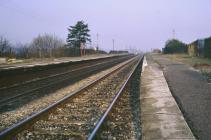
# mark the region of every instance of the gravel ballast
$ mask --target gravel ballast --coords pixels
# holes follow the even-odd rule
[[[18,139],[38,139],[42,138],[49,139],[63,139],[67,138],[86,139],[89,133],[97,122],[100,117],[107,108],[114,96],[116,92],[120,89],[122,84],[129,74],[129,73],[134,65],[134,60],[133,63],[127,64],[127,66],[122,68],[116,72],[105,79],[104,79],[92,87],[82,92],[78,95],[71,98],[62,105],[56,107],[54,112],[45,117],[38,121],[28,129],[17,135]]]
[[[46,95],[41,98],[36,99],[30,102],[29,102],[23,106],[13,109],[9,111],[4,112],[0,114],[0,131],[1,131],[15,123],[16,123],[21,120],[22,120],[28,116],[32,115],[33,113],[38,111],[57,101],[75,90],[91,82],[97,78],[106,74],[120,66],[126,63],[127,61],[116,66],[96,74],[85,79],[81,80],[74,84],[58,90],[53,93],[49,95]]]

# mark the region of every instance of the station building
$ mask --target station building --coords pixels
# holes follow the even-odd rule
[[[203,39],[199,39],[189,44],[188,44],[187,48],[188,46],[188,54],[191,56],[196,56],[200,57],[211,58],[211,37]]]

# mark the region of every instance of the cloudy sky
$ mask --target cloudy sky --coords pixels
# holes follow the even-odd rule
[[[175,30],[175,37],[187,43],[189,43],[196,39],[211,36],[211,0],[0,0],[0,35],[4,36],[14,43],[22,42],[23,43],[28,43],[39,34],[49,33],[57,35],[65,41],[67,36],[67,30],[68,26],[73,25],[79,20],[82,20],[89,24],[93,44],[96,43],[96,34],[99,33],[99,42],[100,48],[107,50],[112,49],[112,39],[115,39],[115,49],[121,49],[136,48],[144,51],[149,50],[152,48],[162,48],[164,45],[166,40],[173,37],[173,30]]]

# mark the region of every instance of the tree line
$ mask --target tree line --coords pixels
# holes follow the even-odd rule
[[[167,40],[165,44],[165,47],[163,49],[163,53],[167,54],[182,53],[187,53],[188,49],[187,50],[187,45],[181,41],[176,39],[169,39],[171,40]]]
[[[35,58],[54,57],[58,57],[75,56],[84,55],[85,53],[88,54],[96,53],[95,49],[90,49],[86,48],[87,43],[91,43],[91,40],[89,32],[88,24],[85,24],[84,21],[79,21],[73,26],[69,26],[68,31],[67,39],[65,43],[61,38],[60,38],[54,35],[49,34],[39,35],[32,40],[30,44],[25,44],[19,43],[15,45],[12,45],[7,39],[2,36],[0,36],[0,57],[6,57],[10,58],[14,57],[19,58]],[[103,51],[97,51],[97,53],[106,53]]]

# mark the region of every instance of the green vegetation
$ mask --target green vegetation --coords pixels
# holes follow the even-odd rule
[[[82,21],[78,21],[75,26],[70,26],[69,30],[68,28],[69,33],[67,38],[67,42],[69,46],[74,47],[80,48],[81,43],[85,44],[87,42],[91,42],[90,36],[89,33],[90,30],[88,28],[88,24],[86,24]]]
[[[187,53],[187,48],[186,44],[180,41],[175,39],[170,39],[172,40],[169,40],[166,42],[164,50],[163,49],[164,54],[168,54],[183,53]]]
[[[192,57],[186,54],[170,54],[172,55],[166,54],[168,55],[163,55],[163,56],[175,61],[178,61],[189,65],[195,68],[196,69],[200,70],[204,76],[205,75],[207,78],[208,82],[211,82],[211,60],[210,58],[196,57]]]
[[[94,47],[89,45],[88,42],[91,42],[88,25],[83,22],[85,21],[78,21],[75,26],[70,26],[68,29],[69,32],[67,38],[67,43],[66,43],[61,39],[55,35],[47,34],[39,35],[33,39],[32,40],[32,41],[26,44],[19,43],[13,44],[8,41],[5,37],[1,36],[0,37],[0,57],[3,57],[4,61],[2,62],[7,62],[4,60],[12,61],[12,59],[28,59],[32,60],[35,58],[53,58],[66,57],[81,56],[86,54],[90,55],[95,54],[106,54],[106,52],[101,50],[96,51]],[[89,48],[85,47],[88,46]]]
[[[167,55],[162,55],[172,60],[178,61],[189,65],[194,67],[194,66],[198,65],[202,65],[202,64],[206,65],[211,66],[211,59],[207,58],[197,57],[192,57],[187,54],[173,54],[169,55],[171,54],[165,54]]]

